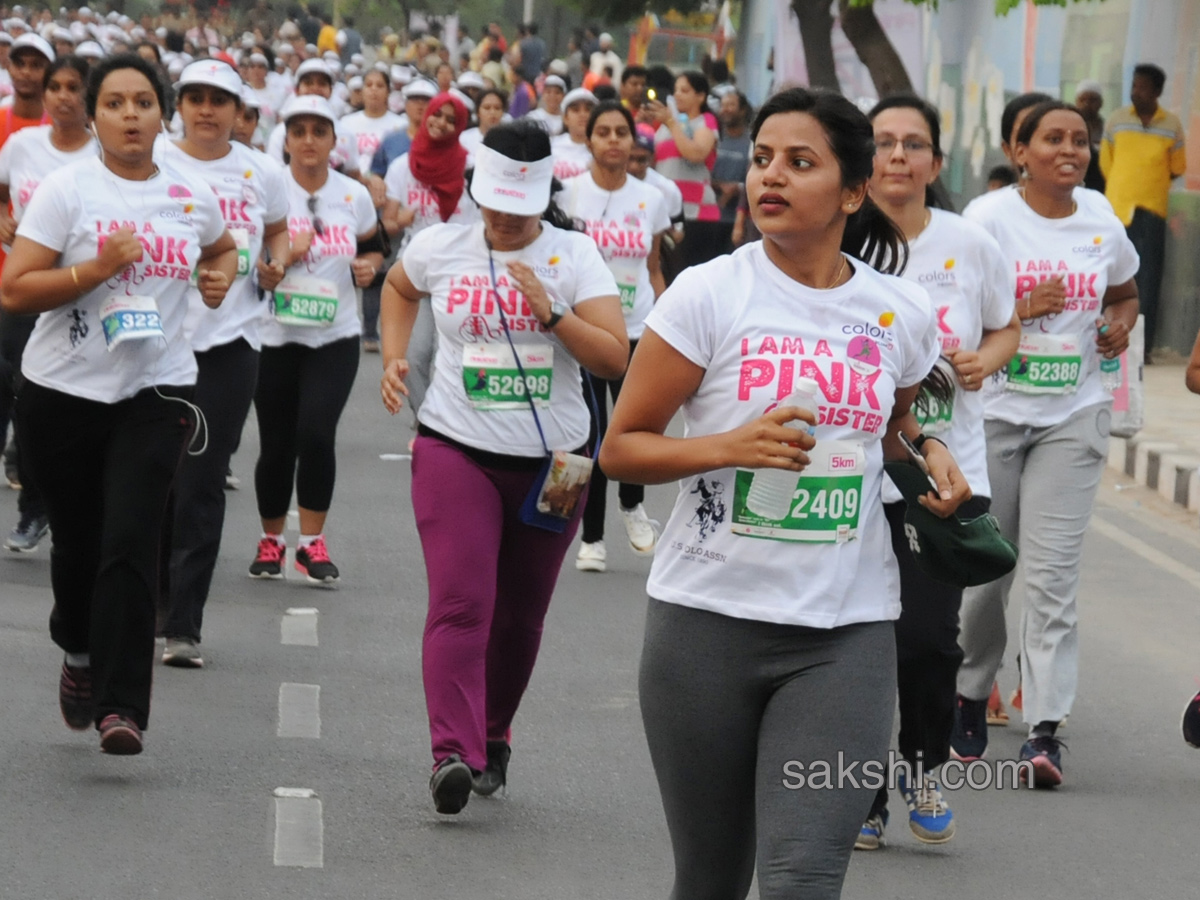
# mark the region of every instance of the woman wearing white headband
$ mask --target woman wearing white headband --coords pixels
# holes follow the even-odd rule
[[[419,433],[413,451],[412,501],[428,571],[429,607],[423,643],[423,670],[434,761],[431,789],[437,811],[453,815],[465,806],[472,790],[487,796],[505,784],[511,724],[533,669],[550,598],[582,511],[582,501],[550,531],[532,522],[521,506],[544,483],[541,472],[551,451],[583,452],[588,441],[589,415],[580,380],[581,367],[605,379],[621,377],[629,350],[615,282],[591,239],[572,230],[569,221],[550,200],[553,164],[548,134],[536,123],[518,122],[493,128],[478,150],[470,194],[481,208],[483,223],[433,225],[416,236],[385,282],[381,311],[384,369],[381,390],[384,406],[395,415],[408,393],[406,355],[419,304],[430,298],[439,339],[433,381],[419,412]]]

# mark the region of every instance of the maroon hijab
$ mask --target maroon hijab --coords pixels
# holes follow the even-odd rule
[[[432,191],[438,199],[440,218],[446,222],[456,209],[465,187],[464,175],[467,153],[458,140],[469,121],[469,113],[460,99],[449,92],[442,92],[431,100],[409,150],[409,168],[414,178]],[[439,140],[430,137],[427,127],[428,118],[448,103],[455,109],[455,128],[451,135]]]

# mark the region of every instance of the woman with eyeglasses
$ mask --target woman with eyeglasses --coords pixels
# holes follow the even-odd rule
[[[23,216],[3,273],[2,305],[7,313],[40,314],[24,353],[16,410],[23,448],[44,497],[53,540],[51,637],[65,652],[59,691],[60,708],[68,726],[79,731],[97,725],[103,752],[128,755],[141,752],[150,709],[161,525],[171,483],[193,426],[192,394],[198,367],[184,331],[192,273],[205,306],[219,307],[236,272],[237,248],[224,223],[218,201],[204,181],[168,158],[155,163],[154,146],[162,125],[165,91],[153,66],[137,54],[124,54],[101,61],[90,73],[85,103],[101,153],[54,171],[41,182]]]
[[[481,208],[482,222],[436,224],[417,235],[387,276],[381,311],[384,364],[381,395],[388,412],[397,414],[407,397],[407,351],[419,305],[432,307],[438,338],[433,383],[421,409],[413,456],[412,500],[428,573],[429,607],[423,642],[422,663],[434,764],[430,787],[437,812],[456,815],[474,792],[489,796],[504,786],[511,749],[510,727],[535,666],[545,615],[582,511],[582,497],[569,518],[558,518],[553,529],[521,510],[537,501],[549,477],[544,470],[550,452],[585,453],[590,420],[579,376],[583,367],[603,378],[620,378],[629,354],[615,283],[591,239],[577,232],[551,199],[552,167],[550,137],[537,123],[519,121],[492,129],[479,149],[470,192]]]
[[[671,226],[661,192],[626,173],[634,145],[635,125],[631,112],[617,101],[603,101],[592,110],[585,132],[594,157],[590,171],[567,180],[555,200],[570,217],[582,223],[595,242],[617,283],[631,355],[643,333],[646,318],[665,287],[660,262],[661,237]],[[598,465],[594,467],[583,522],[583,534],[575,565],[581,571],[603,572],[608,567],[604,539],[607,479]],[[619,511],[630,547],[636,556],[652,556],[658,534],[644,507],[645,489],[641,484],[619,484]],[[608,425],[608,394],[616,403],[624,379],[606,380],[584,372],[595,398],[594,432],[602,437]]]
[[[260,455],[255,467],[255,488],[263,532],[249,573],[254,577],[282,579],[286,560],[285,525],[294,485],[299,513],[300,534],[294,565],[310,582],[326,584],[339,580],[339,570],[330,558],[323,530],[333,494],[336,470],[335,445],[338,421],[348,399],[358,367],[360,326],[355,287],[370,284],[383,261],[375,211],[369,193],[360,183],[329,168],[329,157],[337,140],[335,115],[326,98],[312,94],[292,98],[283,110],[289,164],[285,173],[291,250],[283,278],[275,288],[269,318],[262,328],[263,347],[254,402],[260,434]]]
[[[955,382],[954,402],[945,405],[923,396],[914,413],[924,433],[941,439],[950,449],[971,489],[972,498],[960,507],[957,515],[968,520],[987,513],[990,505],[981,388],[992,374],[1005,366],[1017,347],[1020,326],[1014,312],[1011,271],[994,239],[978,226],[934,205],[932,187],[943,167],[939,113],[918,97],[898,95],[882,100],[870,112],[876,150],[869,196],[904,233],[910,252],[902,277],[928,291],[936,310],[943,369]],[[929,578],[918,566],[905,529],[905,503],[890,479],[884,479],[883,497],[893,550],[899,563],[901,614],[895,625],[900,722],[899,755],[915,769],[919,762],[927,775],[919,785],[899,772],[899,788],[908,808],[909,828],[922,843],[943,843],[953,838],[957,826],[933,772],[949,758],[955,711],[957,671],[963,655],[958,643],[958,619],[963,590]],[[871,850],[881,846],[888,815],[888,789],[882,786],[856,842],[856,849]]]
[[[94,139],[88,128],[84,94],[88,69],[87,61],[77,56],[63,56],[48,66],[44,80],[43,104],[51,125],[23,129],[11,135],[0,151],[0,242],[9,251],[15,236],[16,229],[40,182],[56,169],[96,155]],[[16,462],[21,485],[18,501],[19,521],[3,544],[9,551],[34,552],[49,528],[40,492],[18,450]],[[36,320],[34,316],[15,316],[0,312],[0,357],[12,370],[6,378],[15,378],[20,369],[23,352]],[[6,214],[11,201],[12,217]],[[4,389],[11,392],[11,381]],[[20,436],[14,433],[14,438],[19,444]]]
[[[241,105],[241,81],[235,69],[221,61],[200,60],[184,68],[177,87],[177,107],[185,129],[181,141],[167,145],[166,156],[202,177],[218,198],[227,228],[238,247],[238,272],[222,306],[213,311],[204,306],[196,292],[191,292],[186,326],[198,367],[194,401],[204,414],[207,425],[207,448],[203,454],[185,459],[175,483],[172,519],[166,537],[168,578],[166,615],[160,630],[167,640],[162,659],[165,665],[194,669],[204,666],[200,648],[203,614],[218,556],[225,517],[225,480],[230,460],[237,447],[254,396],[261,348],[260,328],[264,309],[258,290],[272,291],[284,274],[284,263],[290,251],[283,168],[268,157],[230,139]]]

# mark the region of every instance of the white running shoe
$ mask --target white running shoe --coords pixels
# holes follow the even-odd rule
[[[603,541],[598,541],[593,543],[581,542],[576,561],[576,568],[581,571],[602,572],[606,571],[606,551]]]
[[[632,549],[635,555],[644,557],[653,555],[658,539],[658,523],[648,517],[643,505],[640,503],[631,509],[620,508],[620,514]]]

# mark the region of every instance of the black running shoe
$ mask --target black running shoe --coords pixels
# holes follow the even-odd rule
[[[92,727],[95,716],[95,706],[92,691],[90,668],[69,666],[64,660],[60,676],[59,695],[61,713],[67,726],[73,730],[82,731]]]
[[[954,758],[964,761],[971,761],[983,758],[988,744],[987,725],[987,700],[972,700],[958,694],[956,704],[954,726],[951,738],[951,754]]]
[[[430,790],[438,813],[452,815],[459,813],[467,804],[472,790],[473,774],[471,768],[461,761],[459,755],[451,755],[437,764],[430,781]]]
[[[1035,735],[1023,744],[1020,751],[1020,760],[1031,762],[1034,772],[1034,786],[1038,788],[1058,787],[1063,781],[1061,750],[1065,745],[1056,737],[1048,735]]]
[[[1182,730],[1185,741],[1192,747],[1200,748],[1200,693],[1197,693],[1190,701],[1184,711],[1182,719]]]
[[[316,583],[329,583],[336,582],[339,577],[339,571],[336,565],[331,561],[324,538],[319,536],[309,544],[296,550],[295,568],[306,575],[308,581]]]
[[[480,796],[491,796],[506,785],[506,779],[507,767],[512,753],[511,748],[506,741],[488,741],[486,746],[487,752],[487,764],[485,770],[473,780],[472,790]]]
[[[280,579],[284,577],[283,570],[286,559],[286,547],[279,541],[270,536],[261,538],[258,544],[256,555],[249,568],[250,577],[261,578]]]
[[[100,735],[100,745],[102,752],[112,755],[138,755],[143,751],[142,734],[136,723],[126,717],[116,714],[111,714],[103,718],[98,728]]]

